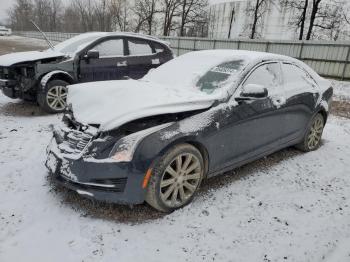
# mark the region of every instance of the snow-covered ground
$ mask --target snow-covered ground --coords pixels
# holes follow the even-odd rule
[[[6,54],[12,52],[28,51],[35,50],[44,50],[49,48],[47,43],[43,40],[32,38],[27,38],[13,35],[11,36],[0,36],[0,55]],[[56,42],[53,43],[56,44]]]
[[[42,113],[36,106],[17,100],[10,100],[0,94],[0,261],[198,261],[334,261],[341,262],[350,261],[350,119],[331,117],[324,133],[323,145],[318,151],[304,154],[292,149],[288,149],[246,166],[224,176],[210,180],[204,186],[198,198],[190,205],[169,215],[162,215],[144,205],[133,208],[121,206],[101,204],[84,199],[72,192],[58,188],[47,178],[48,174],[44,166],[45,150],[51,136],[49,125],[60,122],[60,115],[49,116]]]
[[[346,81],[333,81],[334,93],[334,98],[335,100],[346,101],[350,101],[350,82]]]
[[[0,36],[1,41],[2,40],[6,40],[20,42],[25,42],[25,44],[30,45],[36,46],[39,47],[47,47],[47,44],[45,40],[33,38],[23,37],[15,35],[10,35],[12,36]]]

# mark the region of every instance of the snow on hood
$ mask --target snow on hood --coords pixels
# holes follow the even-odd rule
[[[68,104],[72,106],[73,113],[76,120],[83,124],[96,124],[100,125],[100,131],[106,131],[114,129],[130,121],[145,117],[162,114],[175,113],[204,109],[211,107],[214,102],[222,97],[223,93],[219,92],[209,95],[198,90],[194,89],[177,89],[173,87],[168,87],[148,81],[140,80],[122,80],[120,81],[107,81],[73,85],[69,87],[68,100]]]
[[[25,62],[29,62],[50,58],[63,57],[64,55],[65,54],[48,49],[50,50],[42,51],[36,51],[20,52],[12,53],[0,56],[0,66],[11,66],[18,63]]]

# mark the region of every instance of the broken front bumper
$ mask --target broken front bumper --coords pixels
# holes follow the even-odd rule
[[[18,98],[18,92],[16,92],[15,88],[18,84],[17,80],[0,79],[0,89],[2,90],[3,94],[11,98]]]
[[[121,163],[99,160],[90,158],[86,159],[82,158],[74,158],[61,154],[55,139],[53,138],[47,150],[47,160],[45,165],[49,169],[50,173],[58,183],[72,190],[85,197],[102,201],[121,204],[139,204],[144,202],[145,196],[145,189],[141,188],[144,176],[143,172],[137,171],[131,163]]]

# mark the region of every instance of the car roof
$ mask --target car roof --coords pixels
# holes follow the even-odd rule
[[[79,34],[82,36],[87,36],[85,37],[94,36],[106,37],[111,36],[119,36],[134,37],[144,39],[146,40],[158,42],[166,45],[169,46],[169,43],[160,39],[156,37],[143,34],[139,33],[127,32],[90,32],[86,33]]]
[[[185,54],[195,57],[201,57],[206,56],[208,57],[213,56],[225,58],[225,60],[232,59],[243,59],[248,61],[252,61],[259,60],[257,61],[268,60],[281,60],[285,61],[294,62],[299,61],[295,59],[294,58],[282,55],[264,52],[253,51],[243,50],[221,49],[216,49],[214,50],[207,50],[197,51]]]

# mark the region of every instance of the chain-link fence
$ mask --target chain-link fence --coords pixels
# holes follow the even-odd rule
[[[170,43],[174,51],[179,55],[192,51],[210,49],[238,49],[245,50],[262,51],[286,55],[300,59],[310,66],[321,75],[326,77],[342,79],[350,79],[350,41],[341,42],[321,41],[269,41],[265,40],[215,39],[176,37],[166,37],[160,36],[159,38]],[[53,41],[64,41],[78,34],[74,33],[46,32],[47,37]],[[42,39],[44,37],[38,32],[33,32],[15,31],[14,34],[22,36]]]

